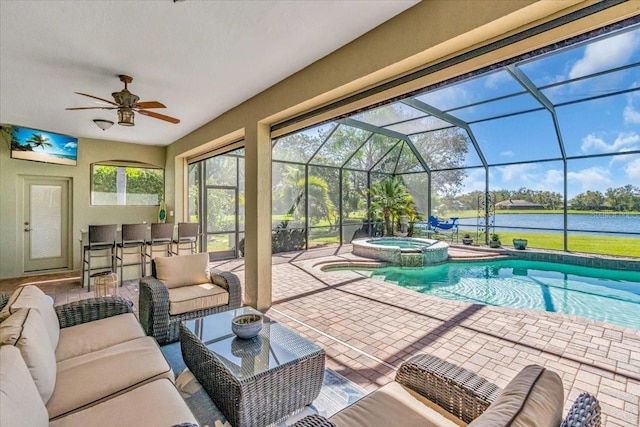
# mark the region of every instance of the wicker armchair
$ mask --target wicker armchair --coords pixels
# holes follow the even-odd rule
[[[401,365],[396,375],[395,381],[427,398],[431,401],[466,423],[470,423],[486,411],[491,404],[501,393],[500,388],[474,373],[447,362],[434,356],[420,354],[409,359]],[[601,410],[598,400],[588,393],[581,393],[562,422],[561,427],[599,427],[601,423]],[[341,427],[340,423],[336,424],[319,415],[310,415],[296,422],[292,427]]]
[[[171,343],[179,340],[179,326],[181,321],[202,317],[212,314],[238,308],[241,306],[242,291],[240,281],[235,274],[214,269],[209,269],[211,282],[227,290],[229,296],[228,303],[224,305],[206,308],[173,315],[169,313],[170,307],[169,289],[159,280],[155,277],[155,259],[152,263],[152,270],[154,275],[145,277],[140,280],[139,295],[139,319],[147,335],[155,337],[160,345]]]

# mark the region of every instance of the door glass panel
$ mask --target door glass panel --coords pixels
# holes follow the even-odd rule
[[[62,199],[62,190],[60,186],[37,185],[31,185],[30,213],[31,223],[30,253],[32,259],[37,259],[55,257],[61,256],[62,243],[61,245],[62,211],[61,207]]]
[[[235,232],[235,189],[207,188],[207,232],[212,233],[226,231]]]

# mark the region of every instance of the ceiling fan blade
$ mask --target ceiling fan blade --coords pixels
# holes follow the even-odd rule
[[[115,106],[119,106],[115,102],[107,100],[102,98],[87,94],[78,92],[74,92],[77,94],[81,95],[95,99],[108,103]]]
[[[150,117],[155,118],[176,124],[180,123],[179,119],[168,116],[153,112],[144,110],[137,110],[137,112],[143,115]]]
[[[99,109],[112,110],[118,108],[116,107],[72,107],[70,108],[66,108],[66,110],[82,110],[95,109]]]
[[[147,109],[152,108],[165,108],[167,107],[163,104],[157,101],[148,101],[144,102],[138,102],[133,105],[133,108]]]

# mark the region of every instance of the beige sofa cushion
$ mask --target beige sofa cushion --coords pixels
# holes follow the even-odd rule
[[[154,339],[150,337],[139,338],[86,354],[61,361],[57,365],[58,371],[55,391],[46,405],[50,419],[55,418],[85,407],[92,406],[107,398],[113,397],[155,379],[162,378],[167,378],[173,381],[174,376],[172,371]]]
[[[453,427],[466,425],[463,421],[458,419],[419,394],[405,387],[394,381],[384,386],[334,415],[329,419],[338,427],[388,426],[419,427]]]
[[[172,288],[168,288],[170,301],[169,310],[170,315],[175,315],[194,311],[207,308],[220,306],[228,304],[229,300],[229,293],[224,289],[209,282],[204,284]]]
[[[49,339],[51,343],[52,349],[55,349],[58,343],[60,330],[59,321],[50,299],[44,292],[34,285],[28,285],[20,287],[14,291],[6,305],[0,313],[0,321],[8,317],[11,313],[21,308],[32,308],[38,310],[44,322]]]
[[[166,379],[159,379],[143,385],[126,393],[80,411],[58,419],[51,423],[49,427],[85,427],[89,425],[93,427],[134,426],[170,426],[188,422],[198,423],[172,382]]]
[[[46,427],[48,423],[48,414],[33,380],[19,350],[15,346],[5,345],[0,347],[0,426],[17,426]]]
[[[522,370],[505,388],[500,395],[482,415],[469,424],[470,427],[498,427],[502,426],[521,427],[558,427],[562,420],[564,400],[564,392],[561,379],[556,373],[537,365],[529,365]]]
[[[133,313],[126,313],[61,329],[59,342],[55,352],[56,360],[59,362],[74,357],[96,351],[137,338],[144,337],[145,333]]]
[[[0,345],[12,345],[19,349],[41,397],[42,401],[46,404],[53,393],[56,382],[56,364],[54,351],[52,347],[42,318],[36,309],[23,308],[16,310],[6,319],[0,323]]]
[[[173,288],[198,284],[209,283],[210,279],[208,263],[209,263],[209,256],[207,252],[194,254],[168,257],[159,257],[154,259],[155,264],[156,278],[164,284],[168,288]]]

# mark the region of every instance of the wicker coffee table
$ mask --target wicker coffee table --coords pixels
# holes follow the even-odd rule
[[[258,336],[249,340],[240,340],[231,331],[231,319],[240,314],[259,313],[254,309],[247,307],[182,322],[180,326],[180,339],[183,358],[187,366],[198,380],[216,405],[234,427],[263,427],[281,420],[310,404],[319,395],[324,375],[325,353],[322,348],[265,316],[263,328]]]

